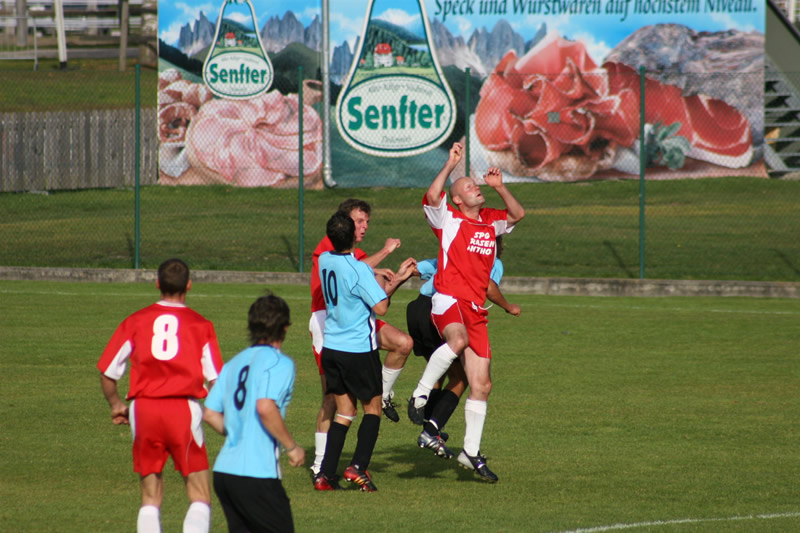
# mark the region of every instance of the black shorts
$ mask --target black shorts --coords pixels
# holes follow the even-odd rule
[[[326,379],[328,394],[350,394],[364,403],[368,403],[371,399],[382,394],[382,366],[378,350],[360,353],[344,352],[323,347],[321,357],[322,365]]]
[[[213,472],[214,489],[226,517],[230,533],[294,533],[294,528],[290,501],[279,478],[256,478]]]
[[[406,314],[408,330],[409,334],[412,338],[414,343],[413,347],[415,355],[424,357],[428,360],[432,353],[444,343],[431,319],[431,297],[420,294],[416,299],[412,301],[407,305]]]

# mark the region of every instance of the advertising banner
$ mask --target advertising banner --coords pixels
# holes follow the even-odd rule
[[[648,180],[725,176],[767,176],[763,161],[765,3],[752,0],[329,0],[332,176],[340,186],[425,186],[441,166],[445,152],[454,141],[469,143],[469,172],[479,177],[491,166],[501,167],[508,181],[530,182],[638,178],[641,151]],[[159,87],[160,182],[167,184],[222,183],[238,186],[295,187],[302,158],[306,186],[321,187],[322,158],[321,89],[321,1],[220,0],[218,4],[159,3],[160,82]],[[297,65],[303,65],[303,151],[299,150]]]
[[[501,167],[509,181],[574,181],[591,179],[639,177],[639,165],[642,87],[644,91],[644,155],[648,180],[719,176],[767,176],[763,161],[763,74],[765,2],[746,0],[422,0],[421,10],[413,2],[365,1],[331,2],[332,75],[347,96],[360,65],[373,73],[396,66],[384,66],[375,60],[383,43],[426,42],[434,53],[438,70],[444,70],[454,91],[464,96],[465,73],[469,68],[477,101],[458,100],[459,115],[470,115],[441,148],[446,149],[453,140],[470,141],[470,172],[479,177],[491,166]],[[379,138],[386,127],[396,128],[392,112],[375,105],[373,131]],[[373,151],[347,139],[340,96],[339,128],[349,145],[368,153]],[[379,28],[384,39],[376,44],[374,35]]]
[[[297,187],[302,166],[305,187],[320,188],[322,184],[322,124],[317,105],[321,98],[319,75],[321,44],[320,2],[281,2],[262,0],[217,0],[213,2],[159,2],[159,183],[170,185],[215,184],[248,187]],[[299,120],[301,86],[303,99],[302,127]],[[298,66],[304,66],[304,81],[300,84]],[[302,128],[303,151],[299,146]]]

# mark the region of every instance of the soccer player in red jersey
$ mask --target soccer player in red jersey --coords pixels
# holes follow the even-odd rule
[[[222,360],[215,331],[211,322],[185,305],[186,293],[191,287],[188,266],[179,259],[170,259],[159,265],[156,287],[161,291],[161,300],[132,314],[118,326],[97,364],[103,393],[110,405],[113,424],[130,424],[133,435],[133,455],[134,469],[140,476],[142,500],[137,522],[138,533],[160,531],[160,512],[163,490],[162,472],[168,456],[172,456],[175,467],[183,475],[190,506],[186,514],[183,527],[184,533],[206,533],[210,527],[210,485],[209,466],[202,428],[202,407],[197,400],[207,396],[206,381],[212,386],[222,368]],[[119,396],[117,382],[124,374],[129,361],[131,366],[127,404]]]
[[[460,358],[468,380],[469,394],[465,406],[465,427],[464,447],[458,457],[459,464],[475,472],[486,481],[496,482],[498,478],[487,466],[485,457],[480,453],[480,444],[492,385],[490,375],[491,349],[487,331],[488,310],[484,307],[496,252],[496,237],[510,232],[525,215],[524,208],[506,187],[502,179],[502,171],[491,166],[484,178],[486,184],[496,191],[506,206],[503,210],[484,207],[485,199],[478,184],[470,177],[463,177],[454,181],[450,189],[450,195],[455,208],[448,204],[444,189],[446,181],[462,158],[463,145],[455,143],[443,168],[437,175],[423,198],[423,208],[427,219],[440,243],[437,272],[434,277],[435,294],[432,299],[431,318],[445,343],[434,351],[408,405],[409,418],[420,425],[424,420],[424,407],[434,385],[445,373],[456,358]],[[425,447],[433,449],[441,456],[447,458],[452,456],[435,428],[420,435]]]
[[[309,329],[312,339],[312,348],[318,366],[322,390],[322,403],[317,417],[315,437],[315,458],[311,468],[314,475],[319,473],[326,446],[328,432],[336,411],[334,395],[327,393],[327,385],[321,362],[321,357],[326,308],[318,270],[318,258],[322,253],[335,250],[330,240],[326,235],[318,244],[312,255],[311,284],[312,303]],[[408,334],[381,320],[377,320],[377,328],[379,349],[387,351],[382,370],[382,409],[385,416],[396,423],[399,419],[393,400],[393,387],[413,347],[413,340]],[[369,224],[371,209],[367,202],[357,199],[348,199],[339,204],[338,211],[349,215],[354,221],[356,228],[356,245],[363,241]],[[381,250],[370,256],[356,246],[353,250],[355,258],[368,264],[375,272],[376,276],[381,276],[387,281],[395,277],[391,269],[377,268],[380,263],[401,245],[400,239],[388,238]]]

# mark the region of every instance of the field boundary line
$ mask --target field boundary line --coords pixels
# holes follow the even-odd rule
[[[601,278],[546,278],[505,276],[503,280],[503,293],[514,294],[645,297],[688,296],[778,298],[800,298],[800,282],[769,282],[714,280],[676,280]],[[156,270],[140,269],[106,269],[0,266],[0,280],[20,280],[110,282],[122,283],[133,282],[155,282]],[[196,282],[209,283],[245,283],[268,284],[310,285],[310,273],[192,270],[192,277]],[[418,289],[420,285],[419,279],[411,278],[404,288]]]
[[[667,520],[662,520],[624,524],[617,524],[605,526],[600,526],[561,531],[557,533],[597,533],[647,527],[651,527],[686,524],[694,524],[710,522],[726,522],[750,520],[763,520],[800,517],[800,512],[792,512],[788,513],[779,513],[735,516],[719,518],[701,518],[695,519],[691,518]]]

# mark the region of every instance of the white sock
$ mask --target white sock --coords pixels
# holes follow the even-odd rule
[[[465,423],[466,421],[464,443],[463,448],[466,453],[471,456],[475,456],[479,453],[482,434],[487,412],[487,402],[477,400],[467,399],[465,403]]]
[[[189,507],[183,523],[183,533],[208,533],[210,530],[210,520],[211,510],[210,505],[204,502],[193,502]]]
[[[403,368],[395,369],[389,368],[384,365],[382,368],[383,398],[384,400],[393,398],[393,387]]]
[[[315,475],[320,472],[322,463],[324,456],[327,440],[327,433],[317,432],[315,434],[315,456],[313,464],[310,468]]]
[[[426,398],[421,402],[415,401],[415,407],[421,407],[426,403],[431,391],[440,378],[445,374],[457,356],[449,346],[448,344],[444,343],[433,352],[420,380],[412,395],[416,399],[424,396]]]
[[[140,507],[137,520],[137,533],[161,533],[160,514],[160,510],[158,507],[151,505],[145,505]]]

